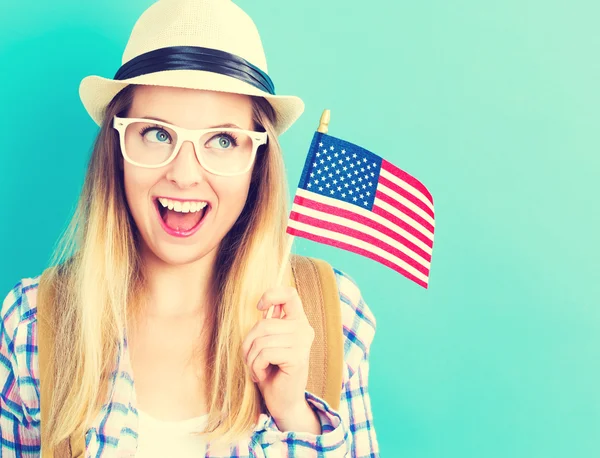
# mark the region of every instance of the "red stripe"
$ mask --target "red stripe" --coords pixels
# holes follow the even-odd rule
[[[406,246],[430,263],[431,259],[431,255],[409,240],[399,234],[391,228],[361,214],[357,213],[341,208],[296,195],[294,199],[294,203],[309,208],[358,222],[391,237],[400,243]],[[407,223],[395,217],[394,224],[412,235],[430,247],[433,245],[431,239]],[[385,215],[384,218],[390,220]]]
[[[296,221],[315,227],[346,235],[355,239],[377,247],[393,255],[402,260],[423,274],[428,275],[429,269],[398,249],[366,233],[341,225],[302,214],[294,211],[290,212],[290,219]]]
[[[408,216],[420,224],[432,233],[434,232],[434,227],[426,220],[411,209],[397,201],[385,194],[381,190],[377,190],[375,198],[387,203]],[[392,214],[384,210],[387,214],[391,215]],[[372,211],[374,211],[376,206],[374,206]],[[396,220],[400,221],[400,219],[396,217]]]
[[[424,195],[428,198],[433,206],[433,198],[428,189],[418,180],[414,177],[399,168],[393,164],[389,162],[382,158],[382,163],[381,167],[388,172],[396,176],[420,191]]]
[[[432,209],[428,206],[420,199],[416,196],[408,191],[402,188],[388,179],[380,175],[379,179],[379,183],[384,185],[400,196],[404,197],[411,202],[427,213],[430,217],[434,218],[434,213]],[[379,187],[377,191],[381,191]],[[392,196],[388,196],[392,198]]]
[[[287,233],[291,235],[308,239],[320,243],[336,247],[370,258],[398,272],[426,289],[428,288],[428,284],[420,279],[411,274],[396,264],[380,256],[358,247],[342,242],[302,231],[288,226]]]

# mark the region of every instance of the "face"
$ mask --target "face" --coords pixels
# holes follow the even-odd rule
[[[252,168],[242,175],[226,176],[211,174],[203,168],[196,157],[194,144],[186,140],[173,161],[161,168],[144,168],[123,161],[125,193],[128,204],[144,245],[142,251],[149,251],[165,262],[173,265],[191,263],[214,251],[238,218],[246,202],[251,178]],[[252,118],[252,105],[250,96],[210,91],[152,86],[139,86],[135,90],[132,106],[126,116],[132,118],[151,118],[189,129],[199,129],[231,124],[242,129],[255,130]],[[196,202],[197,208],[207,201],[205,209],[197,212],[181,213],[166,210],[158,199],[171,201]],[[187,229],[193,226],[202,214],[199,226],[191,235],[180,235]],[[169,226],[181,229],[179,236],[170,230]]]

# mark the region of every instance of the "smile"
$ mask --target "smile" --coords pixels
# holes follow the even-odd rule
[[[209,202],[199,201],[178,201],[161,197],[154,199],[156,213],[162,228],[168,234],[175,237],[189,237],[199,230],[211,208]]]

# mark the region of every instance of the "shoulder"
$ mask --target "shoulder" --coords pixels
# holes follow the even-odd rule
[[[40,276],[21,279],[4,297],[0,311],[0,382],[0,388],[3,404],[7,409],[8,418],[15,417],[20,424],[27,426],[36,423],[39,412],[39,379],[36,374],[37,370],[37,318],[36,297]]]
[[[342,321],[344,340],[344,358],[348,366],[349,376],[352,376],[357,369],[362,360],[368,358],[371,344],[375,335],[376,327],[376,318],[364,299],[358,285],[350,276],[340,269],[333,267],[339,291],[342,314]]]
[[[24,278],[17,282],[4,298],[0,312],[0,319],[3,327],[2,332],[4,338],[10,337],[21,326],[26,325],[36,320],[36,314],[37,310],[36,305],[37,290],[39,285],[40,276],[30,278]]]

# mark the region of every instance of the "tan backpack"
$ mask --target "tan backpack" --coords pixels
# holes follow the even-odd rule
[[[308,319],[315,332],[315,338],[311,349],[308,385],[307,390],[326,401],[336,411],[339,407],[342,386],[343,366],[343,337],[340,298],[334,271],[326,261],[292,254],[290,261],[295,286],[299,293]],[[37,316],[38,350],[40,382],[40,428],[44,427],[53,393],[54,362],[52,358],[54,343],[54,333],[51,326],[52,320],[53,289],[47,282],[46,270],[40,280],[37,297]],[[47,458],[76,458],[85,456],[85,441],[83,435],[68,437],[52,451],[42,443],[42,457]]]

